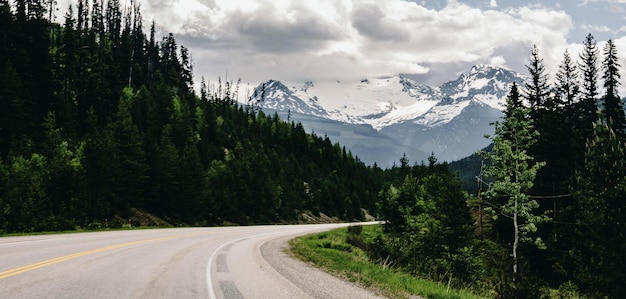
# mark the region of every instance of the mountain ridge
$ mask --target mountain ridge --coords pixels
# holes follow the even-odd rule
[[[355,126],[368,125],[385,136],[393,139],[406,149],[405,153],[414,161],[426,160],[425,154],[434,153],[440,160],[451,161],[466,157],[489,144],[483,135],[493,133],[490,123],[499,119],[504,108],[505,99],[513,82],[523,84],[525,77],[509,69],[488,65],[477,65],[452,80],[435,87],[417,81],[405,75],[361,79],[353,81],[309,81],[287,85],[273,79],[258,85],[248,103],[264,109],[288,113],[292,120],[300,122],[304,115],[311,116],[302,121],[305,128],[319,133],[332,131],[337,134],[328,134],[334,142],[338,142],[351,149],[359,147],[355,139],[346,139],[349,131],[358,132]],[[364,160],[366,163],[390,166],[398,159],[398,150],[387,155],[389,140],[381,140],[379,154],[358,152],[354,154],[375,158]],[[337,125],[331,128],[327,124],[319,125],[326,120],[335,121]],[[374,140],[369,140],[370,151],[377,151]]]

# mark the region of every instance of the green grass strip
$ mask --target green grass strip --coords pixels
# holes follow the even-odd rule
[[[312,263],[318,267],[337,276],[344,278],[373,290],[380,295],[391,298],[405,298],[413,296],[420,296],[426,298],[444,298],[449,299],[480,298],[469,291],[451,289],[443,284],[419,278],[389,267],[384,267],[378,262],[370,260],[364,251],[347,243],[346,238],[348,234],[346,227],[317,234],[300,237],[290,241],[291,253],[301,260]],[[368,225],[363,227],[361,237],[366,240],[372,240],[381,230],[381,225]]]

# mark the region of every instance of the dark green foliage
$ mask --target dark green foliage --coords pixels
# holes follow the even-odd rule
[[[533,113],[542,107],[545,107],[548,101],[550,91],[548,82],[549,76],[546,72],[543,60],[539,55],[539,51],[536,45],[533,48],[531,55],[530,64],[526,66],[530,75],[530,80],[525,85],[525,99],[529,102],[531,110]],[[512,103],[514,107],[518,107],[521,102],[519,99]],[[515,87],[516,92],[517,94],[517,87]]]
[[[573,275],[579,282],[582,290],[592,294],[603,294],[617,298],[626,294],[626,286],[624,286],[626,261],[623,257],[626,249],[626,225],[624,221],[626,217],[626,203],[624,195],[626,194],[626,144],[618,138],[616,133],[607,126],[603,124],[595,127],[594,139],[589,142],[586,153],[585,167],[577,172],[577,187],[574,194],[579,213],[578,221],[575,232],[577,237],[575,246],[570,252],[574,269],[572,269]]]
[[[615,133],[616,133],[620,140],[624,141],[626,136],[626,117],[624,111],[624,106],[617,92],[621,76],[619,72],[620,65],[615,44],[612,40],[608,40],[603,50],[604,58],[602,65],[604,73],[602,77],[604,80],[605,94],[602,100],[603,105],[602,114],[606,122]]]
[[[235,103],[238,87],[229,82],[219,85],[219,92],[209,94],[205,88],[201,98],[194,95],[191,56],[187,48],[178,45],[172,33],[157,42],[153,23],[148,37],[144,34],[139,6],[132,7],[123,15],[119,0],[110,0],[105,4],[100,2],[79,1],[65,17],[63,26],[44,20],[38,8],[24,2],[12,13],[7,1],[0,1],[0,102],[4,108],[0,110],[0,232],[70,229],[113,222],[114,218],[128,218],[138,208],[177,224],[201,225],[227,223],[251,224],[301,221],[301,213],[325,214],[343,220],[359,220],[364,218],[363,207],[375,214],[377,193],[382,185],[382,170],[366,166],[345,149],[325,138],[306,133],[300,124],[288,123],[259,111],[250,111]]]
[[[409,167],[407,161],[401,161],[401,166],[397,170],[395,182],[381,192],[380,196],[381,206],[381,218],[385,221],[384,230],[385,234],[380,237],[377,254],[382,258],[390,259],[409,272],[437,280],[453,280],[457,286],[476,278],[465,276],[470,268],[471,255],[466,255],[469,249],[472,228],[470,215],[466,202],[466,195],[462,190],[461,183],[457,176],[449,171],[446,164],[436,164],[436,159],[431,157],[429,165]]]
[[[527,199],[537,215],[550,216],[551,220],[538,223],[532,227],[535,236],[541,238],[546,249],[529,246],[520,246],[519,272],[524,274],[513,283],[497,284],[498,294],[503,297],[579,296],[602,297],[623,297],[626,292],[619,282],[624,280],[625,274],[622,254],[626,248],[626,229],[623,225],[626,190],[623,185],[625,179],[624,106],[617,93],[620,75],[616,48],[612,41],[607,42],[603,52],[602,71],[604,94],[598,92],[599,52],[593,35],[588,35],[584,42],[577,69],[568,52],[565,52],[552,90],[542,83],[548,76],[542,69],[537,49],[533,49],[529,66],[531,81],[526,84],[525,95],[527,100],[524,117],[533,120],[533,127],[539,134],[531,139],[532,147],[527,147],[528,163],[545,162],[545,166],[538,170],[534,179],[528,181]],[[476,195],[471,201],[480,236],[486,242],[496,241],[499,246],[511,247],[516,237],[509,229],[511,220],[501,217],[495,221],[484,217],[482,206],[499,205],[509,197],[485,199],[484,187],[494,178],[484,177],[481,189],[476,188],[475,178],[482,166],[491,164],[469,159],[453,164],[465,178],[465,186]],[[500,281],[514,278],[501,268],[513,262],[504,256],[488,263],[496,273],[502,273]],[[493,150],[492,155],[504,160],[507,152]],[[524,130],[514,129],[503,135],[511,137]],[[508,108],[504,115],[507,121],[515,117]],[[502,189],[505,195],[517,190],[511,186]],[[501,177],[508,183],[515,182],[512,178]],[[512,172],[505,172],[505,176],[512,176]],[[492,256],[499,256],[497,249]]]

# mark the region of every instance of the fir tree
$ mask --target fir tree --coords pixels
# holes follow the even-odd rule
[[[560,65],[559,64],[559,69],[556,75],[556,91],[558,92],[558,96],[563,103],[570,108],[578,98],[580,91],[580,86],[578,80],[578,73],[575,65],[567,49],[563,55],[563,59]]]
[[[543,60],[539,55],[539,51],[536,45],[534,45],[531,54],[530,64],[526,66],[530,75],[530,81],[526,82],[525,87],[525,97],[529,103],[532,114],[536,114],[539,109],[545,105],[550,92],[548,81],[549,76],[546,72]]]
[[[570,251],[575,267],[574,275],[584,290],[596,297],[605,297],[600,294],[616,298],[626,294],[625,274],[626,261],[623,257],[626,241],[626,221],[626,203],[624,197],[626,193],[626,144],[618,138],[615,132],[608,126],[604,124],[597,124],[594,129],[594,135],[588,144],[585,156],[585,166],[577,174],[577,185],[574,194],[579,211],[579,219],[576,228],[576,243]]]
[[[602,64],[602,68],[604,72],[602,77],[604,81],[605,94],[603,98],[603,106],[602,113],[606,122],[622,141],[626,135],[626,117],[624,113],[624,106],[618,94],[618,87],[620,84],[619,80],[621,77],[619,70],[620,65],[615,44],[612,40],[608,40],[603,50],[604,58]]]
[[[579,66],[582,76],[582,84],[580,104],[580,108],[578,113],[580,121],[577,127],[579,132],[582,133],[584,140],[592,135],[593,131],[593,124],[598,120],[597,110],[598,110],[596,97],[598,96],[598,53],[597,44],[594,37],[590,34],[588,34],[583,43],[584,48],[580,55],[580,62]]]

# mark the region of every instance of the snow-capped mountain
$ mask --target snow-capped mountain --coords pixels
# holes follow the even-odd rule
[[[426,113],[417,118],[415,123],[429,127],[435,127],[449,122],[456,117],[472,103],[482,104],[500,110],[504,110],[505,99],[513,82],[521,83],[524,79],[521,75],[506,69],[485,65],[476,65],[467,73],[462,75],[456,80],[447,82],[441,85],[438,90],[441,95],[442,100],[433,107]]]
[[[289,88],[279,81],[270,80],[258,86],[254,91],[252,96],[249,100],[248,104],[253,105],[257,105],[262,108],[271,109],[279,111],[291,111],[302,114],[315,116],[325,118],[329,118],[329,115],[325,109],[318,104],[317,97],[313,96],[304,100],[296,95],[297,91]],[[307,82],[303,87],[304,92],[307,88],[311,82]]]
[[[469,155],[490,143],[482,136],[493,133],[493,129],[489,124],[499,118],[504,107],[505,98],[513,82],[522,83],[526,78],[508,69],[485,65],[477,65],[457,79],[435,87],[429,86],[402,75],[378,78],[365,78],[353,81],[324,81],[285,85],[278,81],[271,80],[257,86],[249,102],[263,108],[283,113],[290,112],[292,120],[301,121],[306,128],[319,134],[323,133],[349,148],[365,162],[388,166],[395,161],[404,153],[416,162],[422,160],[433,151],[440,160],[452,161]],[[366,132],[368,153],[356,151],[364,133],[364,125],[371,128],[372,132]],[[375,140],[380,140],[385,149],[377,148]],[[397,150],[389,151],[391,143]]]

